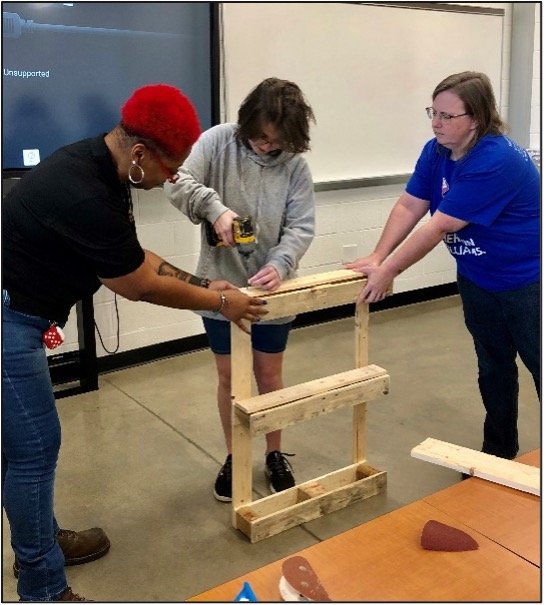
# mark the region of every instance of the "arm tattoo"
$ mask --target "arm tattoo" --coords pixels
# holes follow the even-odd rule
[[[174,277],[182,281],[189,282],[192,276],[192,274],[186,272],[176,267],[165,261],[163,261],[159,266],[157,271],[158,275],[163,276],[169,276]]]

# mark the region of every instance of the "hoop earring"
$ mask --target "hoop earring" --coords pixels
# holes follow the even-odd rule
[[[135,160],[132,160],[132,163],[129,169],[128,176],[130,182],[135,185],[138,184],[142,183],[143,180],[145,176],[145,173],[141,166],[137,164]],[[131,171],[134,167],[138,168],[140,171],[140,180],[135,180],[131,175]]]

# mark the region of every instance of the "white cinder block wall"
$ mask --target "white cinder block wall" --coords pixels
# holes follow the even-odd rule
[[[537,1],[535,9],[534,47],[533,62],[533,76],[532,87],[531,110],[530,147],[532,149],[541,150],[541,134],[540,130],[541,118],[541,109],[540,105],[541,97],[541,71],[540,67],[541,63],[541,16],[540,9],[541,5]]]
[[[403,190],[403,184],[376,187],[320,192],[316,193],[317,219],[316,237],[301,263],[300,274],[307,275],[341,268],[343,253],[343,246],[352,245],[356,246],[356,256],[363,256],[370,253],[376,244],[392,207]],[[443,246],[438,246],[431,254],[402,274],[395,282],[395,293],[402,292],[455,281],[455,268],[448,252]]]
[[[343,257],[343,246],[355,244],[357,257],[371,252],[379,237],[391,208],[403,190],[403,184],[321,192],[316,193],[317,214],[316,237],[300,265],[300,276],[338,269]],[[135,217],[140,241],[145,248],[149,248],[177,266],[191,272],[195,271],[199,246],[199,228],[193,225],[167,201],[161,188],[149,192],[133,191]],[[139,302],[133,302],[117,297],[119,313],[120,352],[203,333],[201,321],[193,312],[175,310]],[[455,281],[455,265],[444,246],[440,245],[430,254],[395,280],[395,293],[448,283]],[[94,298],[95,318],[105,345],[110,351],[116,347],[117,321],[113,293],[102,287]],[[540,148],[540,56],[540,13],[537,5],[533,91],[532,147]],[[485,6],[504,7],[505,12],[502,86],[500,104],[503,117],[507,116],[509,67],[511,28],[511,3],[479,3]],[[66,343],[54,352],[61,353],[78,349],[76,319],[74,310],[65,329]],[[108,355],[97,338],[97,356]]]

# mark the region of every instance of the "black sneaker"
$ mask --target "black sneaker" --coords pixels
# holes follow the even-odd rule
[[[277,451],[274,451],[269,453],[266,457],[265,475],[269,482],[269,487],[271,492],[276,493],[295,486],[295,481],[292,472],[292,466],[286,458],[286,456],[293,456],[296,454],[288,454]]]
[[[229,454],[217,477],[214,488],[214,497],[218,500],[224,502],[232,502],[232,455]]]

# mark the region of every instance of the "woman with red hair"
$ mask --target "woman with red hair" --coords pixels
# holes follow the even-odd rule
[[[121,109],[121,122],[110,133],[62,147],[34,168],[9,192],[2,205],[3,241],[3,348],[2,473],[3,503],[10,526],[12,546],[16,556],[14,571],[18,578],[18,593],[23,601],[84,601],[67,584],[63,566],[84,563],[101,557],[109,550],[110,542],[100,527],[78,532],[59,528],[53,510],[54,477],[61,437],[59,420],[44,346],[53,348],[62,341],[62,330],[72,306],[83,297],[92,295],[102,285],[127,298],[182,309],[209,310],[237,323],[243,318],[254,322],[266,313],[261,300],[249,298],[225,280],[202,280],[173,266],[139,245],[133,217],[130,186],[147,190],[177,178],[177,167],[185,160],[201,130],[192,104],[178,89],[161,83],[137,89]]]

